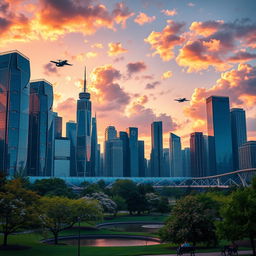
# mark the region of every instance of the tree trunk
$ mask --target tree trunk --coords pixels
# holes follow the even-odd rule
[[[58,243],[58,233],[54,233],[54,242],[56,246]]]
[[[256,250],[254,240],[254,238],[252,234],[250,234],[250,238],[251,246],[253,251],[253,255],[256,256]]]
[[[6,233],[4,233],[3,246],[7,246],[8,234]]]

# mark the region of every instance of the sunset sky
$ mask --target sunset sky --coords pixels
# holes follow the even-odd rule
[[[168,146],[168,132],[173,132],[182,138],[183,147],[188,146],[190,133],[194,131],[206,131],[206,113],[205,98],[211,95],[230,96],[231,107],[241,107],[246,110],[249,139],[256,139],[256,8],[255,0],[139,0],[129,0],[121,2],[112,0],[0,0],[0,51],[18,50],[29,57],[31,66],[31,80],[43,78],[53,84],[55,93],[54,108],[64,119],[63,129],[67,120],[76,120],[76,102],[83,83],[84,66],[87,66],[88,87],[93,103],[93,113],[97,111],[99,141],[103,142],[105,126],[114,125],[119,130],[124,130],[129,126],[139,127],[139,138],[146,141],[147,158],[150,146],[150,125],[152,121],[163,120],[164,132],[164,147]],[[57,68],[48,61],[66,58],[73,66]],[[192,101],[181,104],[173,100],[178,97],[186,97]]]

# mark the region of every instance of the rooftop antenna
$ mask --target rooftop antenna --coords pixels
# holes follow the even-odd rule
[[[86,91],[86,85],[87,87],[86,81],[87,83],[86,78],[86,67],[85,65],[84,78],[84,94]]]

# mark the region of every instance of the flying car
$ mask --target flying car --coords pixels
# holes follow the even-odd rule
[[[177,98],[179,99],[175,99],[173,100],[180,102],[178,103],[182,103],[190,100],[186,99],[187,98]]]
[[[69,65],[68,60],[60,60],[56,61],[51,61],[49,62],[53,63],[58,67],[62,67],[66,65],[72,66],[72,64],[70,64]]]

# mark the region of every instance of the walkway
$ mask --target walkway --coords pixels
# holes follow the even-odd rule
[[[207,252],[203,253],[195,253],[196,256],[220,256],[221,254],[221,252]],[[238,255],[252,255],[252,251],[240,251],[239,250]],[[143,256],[177,256],[177,254],[162,254],[160,255],[140,255]],[[190,253],[186,254],[182,254],[185,256],[186,255],[190,255]]]

